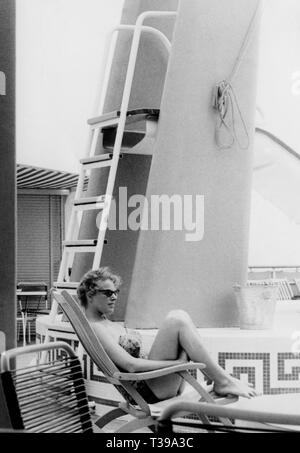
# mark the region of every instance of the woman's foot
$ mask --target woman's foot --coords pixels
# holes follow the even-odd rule
[[[224,381],[220,382],[215,381],[213,389],[216,394],[223,396],[230,395],[234,395],[249,398],[257,396],[258,394],[255,389],[250,387],[239,380],[229,375]]]

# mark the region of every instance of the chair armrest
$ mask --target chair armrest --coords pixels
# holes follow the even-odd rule
[[[181,372],[199,369],[203,369],[207,366],[202,363],[196,363],[193,362],[189,363],[185,363],[178,365],[167,367],[152,371],[135,373],[127,373],[117,372],[113,374],[113,377],[122,381],[135,381],[148,380],[163,376]]]

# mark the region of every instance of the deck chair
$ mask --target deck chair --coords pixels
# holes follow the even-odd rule
[[[80,362],[72,349],[66,342],[55,342],[50,344],[27,346],[6,351],[1,354],[0,394],[1,406],[0,429],[20,430],[22,432],[35,433],[93,433],[93,429]],[[50,355],[47,363],[40,364],[38,360],[34,359],[28,364],[32,357],[37,358],[44,350]],[[20,363],[27,363],[23,367]],[[14,366],[17,361],[18,367]]]
[[[77,298],[65,290],[60,293],[55,291],[53,294],[56,300],[71,323],[80,342],[86,352],[94,363],[103,374],[109,383],[115,386],[124,399],[124,389],[125,391],[125,402],[120,402],[119,407],[112,410],[102,417],[98,419],[95,423],[101,429],[110,422],[124,415],[130,415],[134,418],[114,432],[127,433],[143,428],[147,427],[154,432],[157,422],[157,418],[166,405],[175,400],[182,399],[183,395],[154,404],[148,404],[144,399],[137,391],[133,385],[134,382],[143,380],[146,381],[151,379],[176,373],[180,375],[194,390],[189,396],[193,400],[200,400],[212,403],[215,403],[215,399],[189,372],[193,370],[203,370],[206,366],[201,363],[194,363],[192,362],[148,372],[133,373],[121,372],[111,360],[104,349],[86,317],[79,305]],[[229,397],[225,398],[219,398],[219,404],[227,404],[236,401],[237,397]],[[224,420],[224,424],[232,424],[229,420]],[[137,403],[132,405],[132,398]]]
[[[230,406],[222,406],[217,404],[203,403],[192,403],[186,401],[170,404],[162,413],[158,421],[156,432],[160,435],[167,435],[178,432],[187,431],[192,432],[237,433],[264,433],[295,432],[300,431],[300,415],[274,413],[242,409]],[[198,420],[192,421],[182,417],[192,414],[199,417]],[[221,420],[223,418],[229,418],[232,422],[231,426],[224,425]]]

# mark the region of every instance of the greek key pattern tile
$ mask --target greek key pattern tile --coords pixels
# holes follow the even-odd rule
[[[300,393],[300,355],[290,353],[230,353],[220,352],[218,355],[219,364],[231,374],[235,377],[249,383],[253,384],[258,391],[267,394]]]

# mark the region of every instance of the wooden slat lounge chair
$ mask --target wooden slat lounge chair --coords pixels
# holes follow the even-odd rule
[[[98,427],[102,428],[112,421],[121,416],[130,415],[134,418],[114,432],[121,432],[128,433],[148,426],[153,431],[157,423],[157,419],[163,408],[171,402],[184,398],[186,396],[181,395],[174,398],[153,404],[148,404],[144,399],[137,391],[133,385],[134,382],[143,380],[143,381],[175,373],[179,374],[192,388],[193,392],[188,396],[194,401],[200,400],[212,403],[215,403],[215,398],[188,372],[194,370],[203,370],[206,366],[201,363],[195,363],[191,362],[149,372],[129,373],[120,371],[107,354],[78,303],[78,299],[65,290],[60,293],[55,291],[53,294],[56,300],[71,323],[78,337],[81,344],[90,358],[107,379],[120,393],[124,398],[124,389],[126,402],[120,402],[119,407],[112,410],[95,422]],[[237,397],[219,398],[219,404],[227,404],[236,401]],[[229,420],[223,419],[224,424],[231,425]],[[131,404],[131,399],[135,401],[135,405]]]

